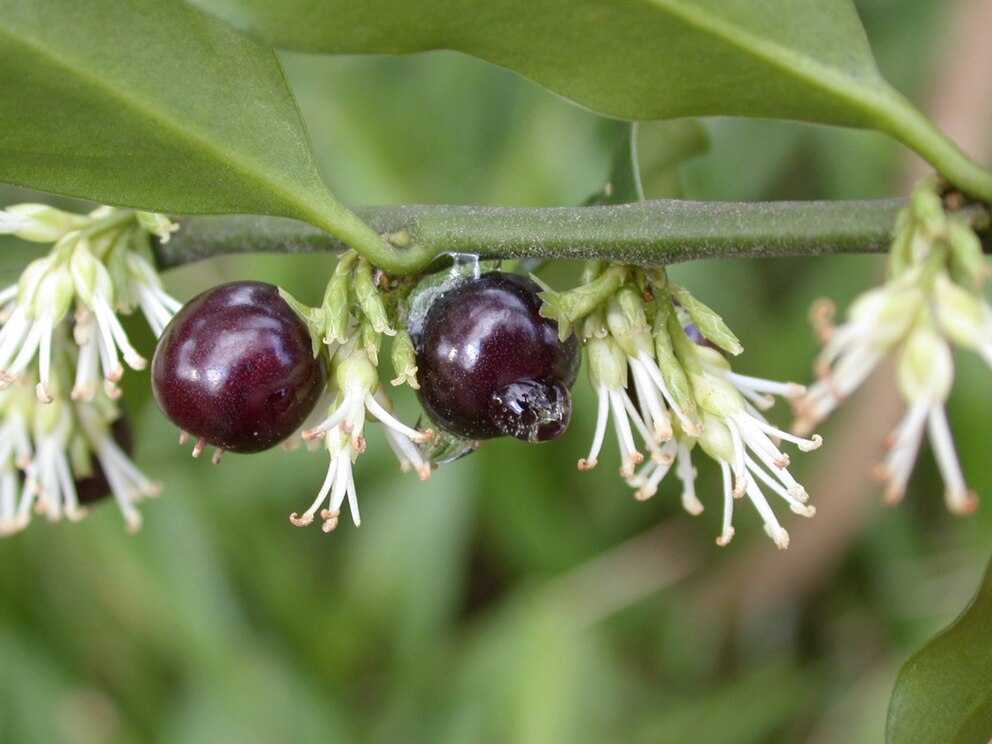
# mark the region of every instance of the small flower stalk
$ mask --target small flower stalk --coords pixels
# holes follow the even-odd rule
[[[180,306],[161,288],[151,252],[150,235],[166,240],[177,227],[163,216],[102,207],[86,215],[71,214],[46,205],[22,204],[0,210],[0,232],[33,242],[52,244],[48,253],[27,266],[16,283],[0,290],[0,535],[10,535],[26,527],[34,516],[44,516],[48,521],[77,520],[86,513],[87,504],[112,493],[129,529],[137,529],[142,521],[135,505],[145,497],[157,495],[160,488],[137,469],[128,455],[129,441],[121,443],[114,433],[126,430],[117,384],[126,366],[139,370],[148,362],[131,344],[118,316],[140,309],[157,335]]]
[[[420,446],[434,438],[434,430],[420,431],[401,422],[393,413],[393,403],[380,380],[379,353],[383,335],[392,337],[391,357],[396,375],[392,385],[406,384],[415,389],[417,368],[410,335],[398,326],[396,308],[389,306],[379,284],[387,279],[377,276],[370,264],[353,252],[344,254],[330,280],[321,307],[309,308],[287,294],[283,295],[309,327],[314,344],[330,361],[330,375],[323,401],[317,408],[323,417],[304,426],[298,437],[312,449],[325,449],[329,457],[329,466],[323,483],[310,507],[301,514],[295,512],[288,517],[295,526],[307,526],[319,518],[322,531],[329,533],[337,528],[346,500],[354,525],[360,527],[361,521],[353,468],[355,461],[366,449],[365,427],[367,422],[378,422],[403,471],[413,470],[423,482],[428,480],[432,470],[431,462]]]
[[[898,387],[908,410],[887,441],[888,452],[873,474],[885,487],[885,503],[894,504],[902,500],[924,436],[928,438],[945,484],[945,502],[951,513],[969,514],[977,508],[978,498],[966,485],[944,408],[954,380],[953,346],[976,352],[992,367],[992,308],[980,292],[991,271],[978,238],[970,226],[968,211],[946,209],[933,179],[920,184],[908,207],[899,215],[889,261],[889,276],[884,285],[864,292],[850,307],[845,323],[833,324],[834,308],[827,300],[816,303],[810,317],[824,346],[814,366],[818,379],[803,396],[794,399],[796,433],[804,433],[821,422],[861,385],[885,357],[896,354]]]
[[[766,494],[779,498],[792,512],[809,518],[815,513],[805,489],[790,475],[790,457],[780,449],[782,441],[794,444],[803,452],[818,448],[822,442],[819,436],[798,437],[770,424],[762,413],[774,404],[774,395],[793,399],[805,393],[802,385],[775,382],[734,373],[726,356],[740,354],[743,347],[721,318],[682,287],[671,283],[663,270],[645,272],[629,267],[606,267],[594,262],[587,265],[583,287],[564,294],[545,291],[545,312],[558,320],[563,333],[576,329],[585,347],[588,376],[599,404],[595,433],[588,455],[577,463],[580,471],[596,467],[612,419],[620,452],[620,474],[641,501],[655,495],[663,479],[673,470],[682,484],[681,504],[688,513],[698,516],[704,509],[696,489],[692,452],[698,448],[719,463],[723,476],[723,525],[716,543],[726,546],[734,536],[733,517],[735,501],[746,497],[758,512],[766,532],[780,548],[787,548],[790,538],[776,516]]]

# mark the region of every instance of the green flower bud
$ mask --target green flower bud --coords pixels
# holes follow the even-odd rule
[[[937,332],[929,318],[923,318],[912,330],[906,340],[898,365],[898,377],[900,388],[907,402],[911,404],[920,401],[941,402],[946,400],[953,384],[953,362],[949,345]]]
[[[418,369],[416,363],[416,355],[413,342],[409,332],[400,329],[392,340],[391,349],[391,357],[392,365],[397,377],[391,381],[392,385],[397,386],[405,383],[415,390],[420,388],[416,375]]]
[[[955,280],[960,284],[975,288],[981,287],[992,272],[988,260],[983,251],[981,243],[978,237],[968,224],[959,219],[951,221],[948,227],[948,234],[951,251],[950,260],[950,270]]]
[[[992,354],[992,307],[980,296],[968,291],[952,281],[944,272],[935,279],[933,291],[933,306],[940,329],[951,341],[962,348]]]
[[[67,213],[44,204],[22,204],[9,207],[4,212],[0,210],[0,234],[9,232],[22,239],[34,242],[54,243],[70,232],[84,227],[89,221],[86,217]]]
[[[372,265],[363,260],[358,263],[354,276],[354,290],[357,301],[362,311],[377,333],[384,333],[390,336],[395,335],[396,331],[390,326],[386,309],[381,296],[373,278]]]
[[[172,233],[176,232],[180,228],[179,224],[171,221],[164,215],[156,213],[138,211],[134,214],[140,226],[149,233],[158,237],[161,243],[168,243]]]
[[[305,324],[311,338],[314,358],[318,355],[324,343],[323,334],[324,324],[324,313],[322,309],[309,307],[295,298],[291,293],[280,287],[278,290],[280,295],[289,305]]]
[[[626,356],[622,350],[610,337],[602,339],[592,338],[587,342],[586,347],[589,380],[595,390],[604,386],[608,389],[615,390],[625,387],[627,382],[627,365]]]
[[[375,391],[379,383],[376,366],[372,363],[365,351],[357,349],[342,359],[335,370],[335,378],[339,388],[344,393],[359,388],[371,393]]]
[[[703,428],[702,432],[698,438],[698,443],[707,454],[715,460],[730,463],[735,462],[733,440],[728,427],[719,416],[704,412],[702,420]]]
[[[381,334],[369,323],[366,322],[361,324],[361,346],[365,351],[369,358],[372,365],[378,367],[378,356],[381,340]]]
[[[733,355],[739,355],[743,350],[743,346],[719,315],[703,303],[698,300],[685,288],[673,283],[669,283],[671,294],[682,306],[699,329],[703,336],[720,348]]]

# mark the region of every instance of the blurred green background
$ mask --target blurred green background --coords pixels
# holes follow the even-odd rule
[[[705,514],[695,519],[680,512],[677,481],[666,481],[655,499],[639,504],[617,476],[615,453],[590,474],[574,469],[589,445],[596,408],[584,377],[577,387],[574,423],[564,438],[541,447],[501,440],[438,470],[427,485],[401,473],[378,432],[356,470],[363,520],[361,530],[346,522],[332,535],[291,526],[286,516],[309,505],[327,467],[326,454],[301,452],[226,457],[219,467],[191,459],[150,399],[147,373],[127,373],[124,394],[137,429],[136,462],[167,487],[162,498],[146,505],[144,531],[128,536],[113,505],[98,509],[80,525],[41,523],[0,544],[0,739],[4,742],[681,742],[855,744],[881,741],[888,696],[901,662],[966,604],[988,559],[990,504],[965,521],[944,512],[941,480],[925,446],[904,505],[885,511],[867,473],[883,452],[880,436],[899,416],[885,379],[821,429],[827,443],[818,453],[793,459],[820,512],[810,523],[785,515],[794,546],[779,554],[749,509],[739,509],[735,542],[719,550],[720,488],[711,462],[697,458]],[[616,127],[500,69],[446,52],[404,59],[283,56],[329,184],[347,204],[438,202],[513,205],[575,205],[600,188],[608,171]],[[708,120],[709,152],[681,168],[684,196],[700,199],[872,198],[907,193],[907,153],[878,135],[772,122]],[[729,320],[747,349],[736,368],[771,378],[807,381],[816,346],[806,318],[811,301],[828,294],[842,305],[882,276],[880,258],[708,262],[676,267],[672,273]],[[917,102],[939,86],[950,3],[937,0],[865,0],[858,5],[885,75]],[[180,300],[227,279],[264,277],[315,303],[334,262],[318,255],[215,260],[168,273],[166,286]],[[969,482],[982,496],[992,497],[992,428],[989,372],[974,358],[961,356],[949,413]],[[38,251],[8,238],[0,244],[5,278]],[[544,277],[561,288],[576,280],[577,266],[547,268]],[[138,321],[128,329],[149,354],[153,339]],[[416,405],[406,390],[398,401],[407,421],[416,419]],[[0,204],[38,197],[4,188]]]

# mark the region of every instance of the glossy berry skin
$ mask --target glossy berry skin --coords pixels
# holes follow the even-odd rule
[[[221,285],[199,295],[184,306],[165,329],[154,354],[151,372],[154,396],[163,413],[182,430],[224,450],[245,453],[263,451],[285,439],[297,429],[313,409],[326,382],[323,359],[313,357],[311,338],[304,324],[271,284],[245,281]]]
[[[419,395],[423,408],[434,421],[451,433],[469,439],[485,439],[508,434],[527,441],[545,441],[559,436],[567,427],[571,413],[570,387],[575,381],[580,359],[578,343],[574,335],[560,342],[556,322],[540,316],[539,286],[527,277],[495,271],[467,281],[440,296],[430,308],[416,339]]]
[[[91,454],[92,473],[85,477],[75,479],[74,484],[79,504],[90,504],[102,500],[111,495],[111,488],[99,459]],[[111,424],[111,432],[115,442],[128,457],[133,456],[133,435],[129,420],[126,415],[122,415]]]

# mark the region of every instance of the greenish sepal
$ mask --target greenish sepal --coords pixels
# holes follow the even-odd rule
[[[607,301],[622,285],[629,271],[629,267],[622,265],[612,265],[591,283],[581,285],[565,293],[557,293],[535,276],[530,277],[546,290],[539,294],[543,303],[540,313],[544,317],[556,320],[559,325],[559,338],[565,340],[571,332],[572,328],[598,307]]]
[[[945,273],[937,276],[934,283],[931,304],[942,334],[959,347],[979,352],[992,331],[992,309],[979,293],[967,289],[952,281]]]
[[[629,320],[633,331],[648,330],[649,326],[645,309],[645,302],[642,293],[628,285],[618,291],[615,296],[620,309]]]
[[[317,357],[324,345],[323,335],[324,315],[322,309],[310,307],[301,302],[285,289],[279,287],[278,290],[280,295],[301,319],[306,326],[312,342],[313,356]]]
[[[922,401],[943,403],[947,398],[953,383],[954,372],[951,348],[934,327],[927,314],[922,314],[906,338],[897,367],[897,378],[901,392],[909,405]]]
[[[739,355],[743,350],[743,346],[719,315],[706,305],[695,298],[688,290],[681,286],[670,282],[669,287],[672,295],[683,307],[697,326],[704,337],[725,351],[733,355]]]
[[[336,382],[339,389],[344,395],[357,388],[373,393],[379,384],[376,366],[363,348],[354,348],[345,356],[341,357],[335,371]]]
[[[126,314],[132,313],[137,304],[137,299],[133,294],[131,290],[130,274],[127,263],[127,255],[130,249],[131,241],[131,230],[122,230],[115,234],[103,260],[114,288],[115,309]]]
[[[399,330],[391,342],[391,360],[394,371],[397,375],[390,383],[395,386],[407,384],[415,390],[420,388],[416,375],[418,370],[414,345],[410,334],[405,330]]]
[[[360,308],[377,333],[384,333],[391,336],[397,332],[390,325],[386,308],[375,282],[371,264],[364,260],[359,262],[353,275],[355,296]]]
[[[668,315],[675,315],[673,306],[668,303],[667,307],[659,306],[657,320],[653,337],[656,360],[661,373],[675,402],[687,416],[693,416],[696,409],[696,404],[688,378],[675,353],[673,342],[668,330]]]
[[[626,387],[628,373],[626,356],[622,350],[610,337],[600,338],[591,338],[586,345],[587,361],[587,371],[591,385],[597,391],[604,386],[610,390],[617,390]]]
[[[10,206],[5,211],[18,215],[26,220],[26,224],[14,233],[17,237],[31,242],[54,243],[70,232],[81,229],[89,223],[90,218],[65,212],[45,204],[28,203]]]
[[[582,323],[581,335],[583,339],[598,338],[603,338],[609,335],[609,331],[607,327],[604,308],[601,307],[596,309],[586,316]]]
[[[104,266],[90,253],[88,241],[81,239],[76,242],[69,260],[69,270],[76,296],[85,304],[92,307],[96,295],[100,294],[109,302],[113,302],[113,287],[111,279]]]
[[[977,289],[983,285],[992,271],[982,248],[981,241],[965,220],[957,219],[951,219],[948,226],[948,239],[950,246],[950,256],[949,267],[952,277],[959,284]]]
[[[916,220],[920,222],[929,233],[939,233],[943,231],[946,220],[946,216],[940,196],[933,190],[931,180],[924,180],[915,190],[911,197],[910,208]]]
[[[698,355],[698,347],[686,334],[675,312],[665,314],[665,328],[677,360],[687,376],[691,377],[704,374]],[[659,307],[662,301],[659,300]]]
[[[896,221],[892,246],[889,253],[888,272],[889,278],[894,279],[899,277],[913,264],[912,251],[913,239],[915,232],[915,224],[912,218],[911,210],[907,208],[899,212]]]
[[[171,235],[179,229],[179,224],[170,220],[169,218],[162,214],[142,211],[136,211],[135,216],[137,221],[144,231],[159,238],[160,242],[164,244],[169,242]]]
[[[733,440],[727,425],[721,417],[704,412],[702,419],[702,432],[698,438],[699,446],[713,459],[728,463],[735,462]]]
[[[324,343],[343,343],[347,340],[349,323],[351,316],[349,297],[348,276],[335,274],[330,281],[321,308],[323,315],[323,327],[322,331]]]
[[[381,333],[370,323],[362,323],[361,328],[361,345],[367,354],[373,366],[378,366],[378,354],[381,342]]]

